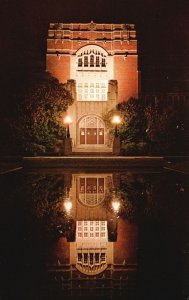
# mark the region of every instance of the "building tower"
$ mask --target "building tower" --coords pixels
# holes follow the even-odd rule
[[[47,47],[46,70],[50,73],[62,83],[66,83],[71,93],[74,100],[73,106],[69,107],[68,113],[71,117],[73,121],[70,127],[70,131],[73,145],[73,151],[78,152],[112,152],[112,141],[108,131],[104,123],[103,118],[104,113],[114,108],[116,104],[129,98],[138,96],[138,61],[137,44],[135,26],[132,24],[97,24],[92,21],[89,23],[51,23],[48,32]]]

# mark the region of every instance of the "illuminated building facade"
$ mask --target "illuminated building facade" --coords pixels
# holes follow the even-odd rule
[[[68,113],[71,117],[73,121],[70,127],[70,131],[73,145],[73,151],[87,151],[91,152],[96,151],[111,152],[112,148],[112,142],[103,120],[103,114],[115,107],[117,103],[126,100],[130,97],[137,97],[139,88],[138,73],[138,61],[137,44],[135,26],[132,24],[97,24],[91,21],[90,23],[71,23],[67,24],[61,23],[51,23],[48,31],[46,69],[49,72],[62,83],[67,83],[67,86],[71,93],[74,100],[73,105],[69,108]]]

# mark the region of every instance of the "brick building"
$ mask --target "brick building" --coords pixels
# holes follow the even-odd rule
[[[138,61],[137,44],[135,26],[132,24],[96,24],[92,21],[89,23],[71,23],[67,24],[61,23],[51,23],[48,31],[46,69],[49,72],[62,83],[67,83],[68,87],[71,92],[74,102],[67,112],[73,120],[70,129],[73,146],[73,151],[105,151],[109,152],[112,148],[112,142],[104,123],[102,117],[104,113],[115,107],[117,103],[126,100],[131,96],[138,97],[139,82],[138,77]]]

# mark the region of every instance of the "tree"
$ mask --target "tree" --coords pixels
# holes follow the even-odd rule
[[[188,133],[189,125],[187,111],[188,113],[188,105],[185,103],[169,103],[165,101],[158,101],[154,102],[152,98],[151,102],[146,103],[141,99],[130,98],[128,100],[118,104],[116,108],[118,110],[112,110],[106,113],[104,120],[110,129],[110,133],[113,133],[111,122],[112,115],[116,113],[121,115],[122,122],[118,129],[122,144],[122,153],[134,155],[153,154],[163,155],[168,154],[180,154],[187,153],[188,146]]]
[[[140,99],[130,98],[128,100],[118,104],[116,108],[106,113],[103,117],[106,126],[110,129],[110,133],[113,135],[114,131],[111,122],[111,120],[114,114],[119,114],[121,118],[121,124],[118,129],[120,138],[122,143],[122,152],[126,154],[144,154],[145,149],[146,145],[146,120],[144,112],[144,104]]]
[[[51,151],[57,142],[59,138],[63,136],[65,130],[62,124],[62,117],[63,113],[67,110],[68,106],[72,104],[72,99],[70,94],[66,88],[66,85],[59,83],[57,79],[54,78],[47,74],[47,76],[42,77],[39,83],[34,82],[28,91],[24,95],[20,105],[19,106],[19,115],[16,126],[18,141],[21,151],[28,153],[42,152]]]

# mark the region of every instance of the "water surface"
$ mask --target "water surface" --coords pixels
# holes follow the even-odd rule
[[[106,299],[171,299],[180,300],[189,298],[189,176],[166,172],[149,172],[145,170],[138,171],[130,170],[111,170],[95,173],[86,170],[56,170],[42,170],[22,172],[1,177],[0,202],[0,227],[1,231],[0,256],[1,284],[0,293],[0,299]]]

